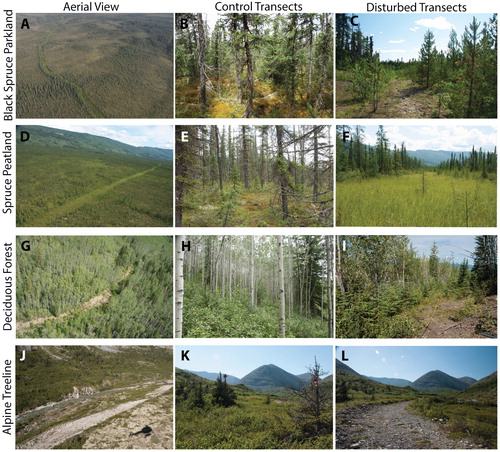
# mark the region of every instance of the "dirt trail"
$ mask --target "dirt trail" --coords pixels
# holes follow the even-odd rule
[[[67,422],[45,431],[33,439],[21,445],[16,446],[20,449],[51,449],[68,439],[76,435],[80,434],[84,431],[101,423],[112,417],[125,411],[130,410],[136,406],[147,401],[152,397],[156,397],[169,390],[174,386],[171,384],[167,384],[146,395],[146,398],[138,400],[127,402],[101,412],[86,416],[74,421]]]
[[[475,449],[481,447],[467,438],[456,439],[448,437],[443,428],[439,423],[424,418],[408,409],[409,401],[384,405],[364,405],[346,408],[337,413],[337,419],[341,422],[337,425],[336,440],[336,449]]]
[[[86,311],[104,304],[108,303],[112,295],[110,289],[105,289],[104,291],[84,303],[77,309],[59,314],[58,316],[53,316],[41,317],[23,322],[16,322],[16,333],[17,335],[32,331],[42,324],[49,320],[59,320],[67,317],[71,317],[76,313]],[[129,268],[119,280],[114,284],[118,284],[130,275],[132,268]]]
[[[154,167],[144,171],[139,172],[118,180],[110,184],[91,191],[73,199],[62,205],[52,209],[29,221],[25,226],[35,227],[36,226],[50,226],[54,220],[60,219],[69,213],[74,211],[93,201],[97,198],[105,194],[118,186],[156,170],[162,165],[160,164]]]
[[[457,314],[463,309],[467,311],[468,299],[452,300],[440,300],[434,304],[422,306],[414,315],[415,319],[421,323],[424,327],[421,337],[424,338],[489,338],[476,331],[476,326],[481,324],[481,317],[489,316],[495,324],[493,331],[485,325],[480,330],[484,333],[496,335],[496,297],[487,297],[482,304],[474,305],[477,311],[477,315],[469,315],[462,318]]]

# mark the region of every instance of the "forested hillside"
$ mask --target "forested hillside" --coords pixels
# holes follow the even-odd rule
[[[96,337],[107,338],[126,337],[131,338],[172,337],[172,239],[168,237],[61,237],[17,237],[17,337]],[[22,242],[29,242],[29,251],[22,250]]]
[[[382,60],[385,43],[383,36],[363,33],[363,16],[356,16],[357,25],[353,26],[350,15],[336,14],[336,83],[337,117],[434,118],[497,118],[497,16],[496,12],[488,20],[482,21],[471,15],[469,24],[460,30],[446,20],[453,22],[452,15],[440,17],[441,25],[436,29],[450,29],[447,48],[437,51],[435,34],[430,25],[424,25],[425,33],[417,27],[406,30],[406,34],[418,32],[423,34],[417,58]],[[405,42],[409,37],[402,35],[400,42],[403,47],[397,55],[402,56],[411,50]],[[398,21],[396,14],[393,20]]]
[[[176,246],[176,281],[185,280],[184,287],[177,285],[176,296],[176,337],[332,337],[333,241],[330,236],[292,236],[288,237],[274,236],[178,236]],[[182,241],[191,247],[182,251],[181,246]]]
[[[436,166],[427,166],[415,157],[411,156],[404,141],[391,144],[385,126],[378,126],[375,142],[370,142],[365,135],[365,127],[338,126],[336,133],[336,156],[337,204],[336,221],[339,226],[491,226],[496,225],[496,193],[497,161],[496,146],[485,150],[471,142],[469,153],[450,153],[449,159]]]
[[[207,117],[224,118],[245,117],[333,117],[333,17],[329,14],[303,13],[273,15],[267,14],[221,14],[215,18],[201,14],[176,14],[176,117]]]
[[[176,226],[250,226],[254,227],[279,226],[331,226],[333,215],[333,153],[329,126],[176,126]]]
[[[428,255],[417,255],[410,238],[403,236],[337,236],[336,275],[336,337],[354,338],[449,337],[495,337],[497,333],[497,236],[476,236],[474,250],[469,250],[470,261],[465,257],[459,264],[450,258],[444,259],[438,256],[438,246],[435,241]],[[459,237],[450,240],[460,246]]]

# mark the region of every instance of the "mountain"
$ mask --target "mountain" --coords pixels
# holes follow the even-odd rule
[[[458,379],[463,382],[469,385],[471,385],[477,382],[478,380],[475,379],[470,377],[464,376],[466,377],[462,377]]]
[[[384,384],[395,386],[402,387],[410,386],[412,383],[411,381],[404,379],[397,378],[377,377],[365,376],[365,378]]]
[[[351,375],[362,376],[341,361],[337,359],[335,364],[337,373],[338,371]]]
[[[166,161],[173,161],[173,150],[154,147],[148,147],[134,146],[115,140],[99,136],[86,133],[73,132],[67,130],[38,126],[18,125],[16,128],[17,139],[19,143],[21,132],[27,132],[29,135],[29,140],[25,142],[27,145],[53,149],[58,148],[66,150],[83,151],[100,154],[112,154]]]
[[[216,381],[220,373],[216,372],[196,371],[183,369],[184,371],[189,372],[211,381]],[[226,380],[228,384],[232,385],[236,385],[240,383],[240,379],[234,376],[226,374]]]
[[[304,383],[300,378],[272,364],[268,364],[259,367],[243,377],[240,381],[240,383],[245,385],[256,391],[263,392],[274,392],[280,389],[300,389]]]
[[[417,150],[413,151],[409,150],[407,152],[408,156],[416,158],[420,160],[424,164],[431,166],[438,166],[440,163],[450,159],[452,154],[456,156],[463,154],[465,158],[470,156],[471,152],[468,151],[464,152],[451,151],[437,150]]]
[[[494,404],[496,405],[497,401],[497,371],[482,379],[477,381],[459,394],[457,397],[462,400],[466,400],[475,401],[483,403]]]
[[[466,383],[439,370],[434,370],[425,374],[419,378],[410,385],[413,388],[423,392],[438,392],[446,390],[454,390],[461,391],[470,386]]]

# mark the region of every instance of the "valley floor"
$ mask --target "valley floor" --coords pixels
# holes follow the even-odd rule
[[[482,447],[468,438],[450,438],[439,423],[424,418],[417,414],[410,411],[408,407],[409,401],[388,404],[359,405],[342,409],[337,414],[336,449],[477,449]]]

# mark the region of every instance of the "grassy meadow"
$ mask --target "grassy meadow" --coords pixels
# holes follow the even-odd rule
[[[434,172],[427,172],[367,179],[353,179],[337,183],[337,194],[336,222],[337,226],[379,226],[396,227],[400,226],[435,227],[494,227],[496,223],[496,181],[476,178],[456,178],[449,175],[439,175]]]
[[[173,117],[173,14],[25,14],[18,16],[16,49],[17,53],[17,116],[23,118],[98,118],[102,117],[113,118],[133,117],[144,118]],[[20,24],[23,19],[29,20],[30,28],[21,29]]]

